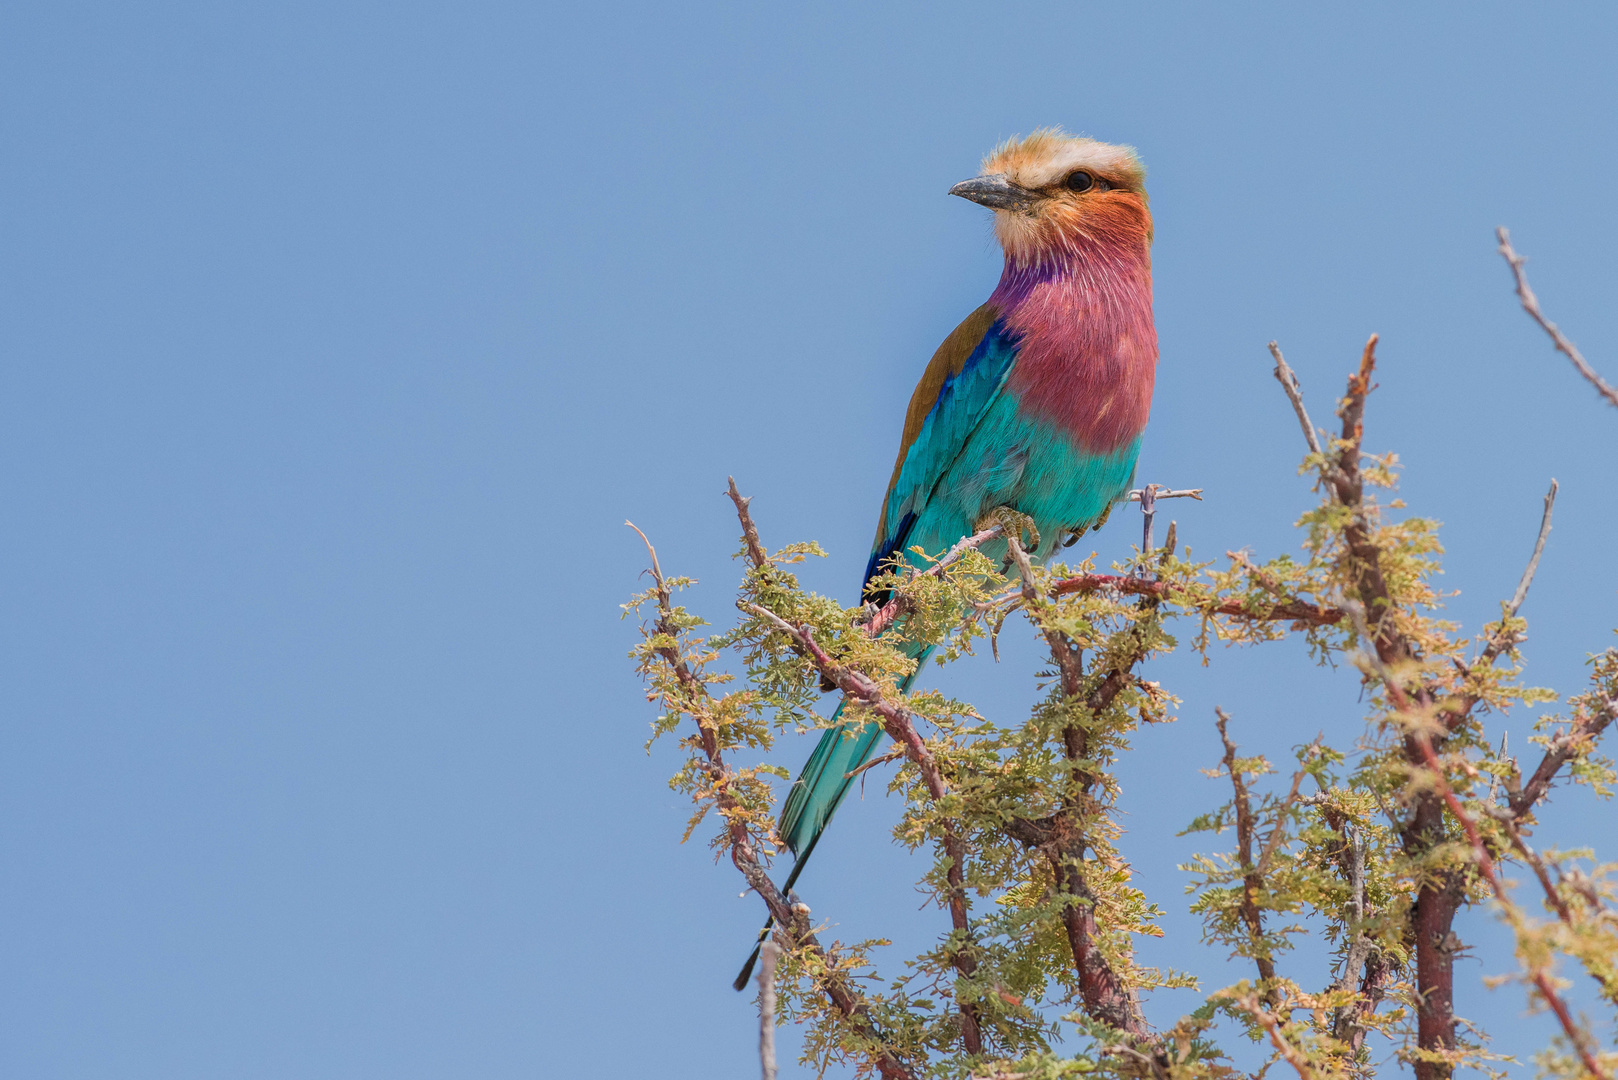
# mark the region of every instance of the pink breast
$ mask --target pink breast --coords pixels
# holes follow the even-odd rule
[[[1101,453],[1117,450],[1138,436],[1147,424],[1157,362],[1157,340],[1152,316],[1150,270],[1144,253],[1091,250],[1047,278],[1031,285],[1006,312],[1007,326],[1022,333],[1022,345],[1007,387],[1019,397],[1022,411],[1070,433],[1085,450]]]

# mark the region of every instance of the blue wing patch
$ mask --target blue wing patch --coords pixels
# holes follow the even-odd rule
[[[1020,336],[1007,328],[1001,318],[995,318],[957,371],[945,373],[932,405],[912,440],[904,447],[884,504],[883,514],[866,572],[867,583],[895,554],[903,553],[917,519],[926,506],[935,489],[1001,391],[1017,356]],[[923,387],[931,380],[924,376]]]

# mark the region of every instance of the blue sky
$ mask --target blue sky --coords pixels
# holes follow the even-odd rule
[[[727,988],[761,913],[732,870],[677,842],[687,808],[664,787],[671,751],[641,752],[651,714],[624,658],[635,630],[617,617],[644,559],[626,516],[651,533],[668,568],[703,579],[691,602],[723,621],[737,573],[723,480],[735,473],[771,542],[818,538],[832,555],[804,575],[815,588],[853,597],[910,388],[938,340],[991,290],[999,265],[983,210],[944,194],[998,139],[1048,123],[1138,146],[1150,169],[1161,368],[1140,478],[1208,490],[1207,502],[1171,508],[1195,553],[1291,551],[1308,495],[1292,416],[1271,377],[1264,342],[1278,337],[1322,417],[1371,330],[1384,341],[1367,443],[1402,454],[1410,507],[1443,522],[1455,615],[1474,627],[1516,583],[1551,475],[1563,484],[1554,533],[1528,606],[1530,679],[1572,692],[1618,620],[1617,422],[1515,306],[1490,230],[1509,224],[1547,307],[1608,377],[1618,376],[1614,14],[1602,5],[1002,5],[826,5],[792,11],[744,5],[16,4],[0,41],[0,822],[0,1072],[23,1078],[745,1076],[753,1066],[751,1003]],[[1222,956],[1200,945],[1174,867],[1201,844],[1173,834],[1218,800],[1212,706],[1224,705],[1245,748],[1280,758],[1319,731],[1348,746],[1361,716],[1352,673],[1309,670],[1291,645],[1154,666],[1183,702],[1178,723],[1144,732],[1122,770],[1129,854],[1169,915],[1145,956],[1221,984]],[[842,812],[801,889],[844,938],[901,925],[914,947],[936,931],[910,891],[916,868],[887,841],[894,812],[872,788]],[[1510,969],[1509,946],[1485,914],[1464,920],[1461,1011],[1493,1025],[1504,1053],[1536,1048],[1549,1028],[1480,976]],[[948,676],[983,709],[1024,709],[1038,657],[1026,641]],[[1549,813],[1549,835],[1611,837],[1614,805],[1567,793]],[[1096,538],[1104,560],[1124,554],[1138,526],[1123,514]],[[1165,993],[1149,1009],[1166,1023],[1195,1000]],[[1521,746],[1526,718],[1491,719]]]

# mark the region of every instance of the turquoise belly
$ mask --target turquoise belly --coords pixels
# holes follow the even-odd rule
[[[1032,517],[1040,533],[1039,558],[1049,558],[1065,531],[1091,526],[1130,489],[1141,442],[1138,436],[1114,452],[1097,454],[1082,449],[1057,427],[1022,415],[1013,394],[1003,393],[990,407],[923,507],[906,541],[907,550],[918,545],[935,556],[972,532],[976,522],[996,507],[1007,506]],[[992,558],[1004,557],[1004,543],[983,549]]]

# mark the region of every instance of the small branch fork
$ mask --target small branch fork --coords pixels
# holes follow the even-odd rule
[[[732,861],[751,887],[763,899],[791,946],[813,954],[828,971],[835,966],[808,922],[808,907],[792,902],[777,889],[763,866],[745,822],[745,813],[727,789],[732,775],[724,761],[714,729],[697,718],[700,743],[712,784],[716,807],[726,819]],[[674,622],[671,592],[662,573],[656,552],[644,533],[630,524],[647,544],[659,613],[655,631],[672,643],[657,650],[693,701],[710,698],[709,690],[690,669],[676,644],[680,630]],[[881,1043],[865,999],[840,975],[832,973],[822,981],[822,989],[838,1011]],[[915,1080],[913,1073],[896,1054],[884,1048],[868,1051],[884,1080]]]
[[[1171,490],[1161,485],[1147,484],[1143,488],[1129,491],[1125,500],[1140,503],[1143,517],[1143,537],[1140,550],[1144,556],[1154,550],[1153,533],[1156,501],[1160,499],[1188,497],[1201,501],[1203,489]],[[1171,541],[1167,546],[1172,551],[1174,545]]]
[[[1588,363],[1574,344],[1541,311],[1537,297],[1528,283],[1524,269],[1526,258],[1518,254],[1511,244],[1508,230],[1503,226],[1496,229],[1498,250],[1510,267],[1515,281],[1515,290],[1524,310],[1550,337],[1555,348],[1569,358],[1579,373],[1612,405],[1618,406],[1618,389],[1605,381]]]
[[[1376,334],[1371,336],[1339,409],[1343,431],[1331,453],[1324,452],[1303,404],[1298,380],[1274,344],[1275,374],[1293,405],[1312,455],[1317,455],[1320,480],[1353,517],[1344,528],[1345,560],[1358,599],[1344,604],[1367,648],[1366,657],[1387,689],[1389,702],[1405,717],[1405,754],[1411,764],[1432,775],[1435,792],[1416,796],[1414,817],[1400,832],[1405,851],[1416,856],[1443,842],[1444,808],[1460,822],[1474,848],[1479,870],[1509,911],[1509,902],[1478,829],[1447,781],[1428,729],[1433,727],[1440,737],[1458,729],[1482,695],[1474,688],[1443,694],[1424,682],[1409,693],[1392,674],[1417,660],[1417,650],[1391,617],[1397,604],[1383,573],[1374,528],[1364,505],[1364,482],[1360,470],[1364,407],[1375,365]],[[1454,1050],[1452,922],[1463,896],[1463,880],[1454,872],[1420,886],[1413,913],[1418,991],[1418,1046],[1427,1051],[1442,1053]],[[1529,784],[1510,797],[1510,812],[1519,819],[1544,795],[1559,768],[1577,754],[1581,739],[1595,736],[1611,722],[1612,716],[1592,715],[1581,730],[1566,732],[1551,744]],[[1556,485],[1552,483],[1531,561],[1491,638],[1469,671],[1483,671],[1521,639],[1510,625],[1527,593],[1549,530]],[[1532,978],[1593,1076],[1607,1080],[1547,976],[1536,971]],[[1449,1073],[1448,1066],[1422,1060],[1416,1064],[1417,1080],[1435,1080]]]
[[[1618,717],[1618,699],[1608,699],[1602,706],[1580,718],[1570,729],[1560,732],[1550,740],[1539,763],[1527,784],[1514,791],[1508,782],[1507,800],[1512,816],[1519,820],[1526,816],[1537,802],[1547,793],[1556,775],[1564,764],[1578,755],[1580,746],[1586,746],[1605,731]]]

